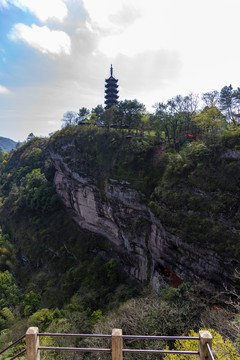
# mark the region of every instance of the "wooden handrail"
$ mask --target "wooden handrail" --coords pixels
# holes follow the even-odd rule
[[[86,352],[91,351],[108,352],[112,352],[112,360],[123,360],[123,354],[127,352],[136,353],[155,353],[161,354],[165,353],[172,354],[190,354],[199,356],[199,360],[215,360],[211,350],[212,344],[212,336],[209,331],[199,331],[199,337],[175,336],[150,336],[128,335],[122,335],[122,329],[113,329],[111,335],[97,334],[67,334],[45,333],[39,333],[38,327],[30,327],[26,333],[26,344],[27,360],[40,360],[40,350],[77,351],[82,351]],[[134,349],[127,349],[123,348],[123,338],[138,339],[153,339],[182,340],[180,339],[198,341],[199,343],[199,351],[158,350]],[[56,336],[79,337],[86,338],[90,337],[107,338],[112,338],[112,344],[111,348],[85,348],[63,347],[55,347],[39,346],[39,338],[42,336]],[[18,340],[12,344],[14,344],[20,341]],[[13,357],[17,358],[20,354]]]

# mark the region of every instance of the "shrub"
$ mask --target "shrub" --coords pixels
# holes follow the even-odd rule
[[[212,349],[215,360],[240,360],[240,356],[236,352],[236,350],[232,342],[228,338],[224,339],[219,333],[212,329],[206,329],[213,335]],[[183,351],[198,351],[198,342],[189,340],[177,340],[174,346],[174,350]],[[164,356],[164,360],[191,360],[193,355],[176,354],[168,354]],[[200,335],[192,330],[188,334],[188,336],[195,337]]]

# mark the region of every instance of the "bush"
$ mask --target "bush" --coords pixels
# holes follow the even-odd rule
[[[5,307],[15,306],[15,305],[19,304],[21,297],[20,291],[13,276],[12,275],[7,269],[5,272],[1,272],[0,275],[0,309],[2,309]]]
[[[210,332],[213,337],[212,346],[213,355],[215,360],[240,360],[240,356],[236,352],[236,350],[232,342],[228,338],[224,339],[219,333],[212,329],[205,329]],[[174,350],[183,351],[198,351],[198,341],[184,340],[177,340],[174,346]],[[164,356],[164,360],[191,360],[193,355],[176,354],[168,354]],[[193,337],[198,337],[199,334],[191,330],[187,335]]]

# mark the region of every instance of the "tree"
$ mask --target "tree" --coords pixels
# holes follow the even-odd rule
[[[116,113],[114,115],[114,119],[117,126],[121,128],[125,125],[129,130],[134,128],[138,129],[142,118],[145,114],[146,110],[144,104],[140,103],[135,99],[136,100],[128,100],[120,101],[118,104]]]
[[[167,105],[168,116],[171,129],[171,137],[175,148],[176,144],[179,139],[180,135],[182,134],[184,121],[185,119],[185,113],[182,108],[178,109],[177,104],[178,106],[178,100],[179,96],[170,100],[168,100]]]
[[[240,88],[236,88],[238,89],[234,90],[233,95],[233,100],[235,112],[234,114],[235,116],[235,122],[239,124],[240,112]]]
[[[204,102],[205,106],[209,107],[209,108],[213,106],[217,106],[219,99],[219,92],[215,90],[213,90],[213,91],[205,93],[202,95],[202,99]]]
[[[16,251],[14,247],[9,240],[9,238],[7,234],[3,234],[2,231],[1,227],[0,230],[0,269],[1,271],[5,271],[14,267],[14,263],[16,262]]]
[[[97,105],[96,107],[92,109],[92,114],[95,114],[97,119],[97,123],[102,124],[104,120],[104,109],[102,105]]]
[[[37,210],[42,212],[42,213],[50,211],[53,209],[56,203],[55,201],[55,197],[53,192],[53,188],[49,185],[47,180],[44,174],[39,169],[35,169],[31,171],[33,172],[26,174],[25,181],[21,184],[25,186],[25,195],[26,205],[33,210]]]
[[[234,126],[238,125],[239,124],[240,112],[240,88],[237,88],[235,91],[230,84],[229,86],[226,86],[221,89],[220,96],[219,100],[220,108],[226,117],[226,119],[230,122],[232,122]]]
[[[199,96],[191,93],[189,95],[184,97],[183,100],[183,105],[184,105],[182,113],[183,119],[183,125],[182,130],[184,133],[184,135],[191,133],[192,134],[196,134],[197,130],[195,125],[192,120],[193,117],[197,112],[198,107],[199,103]]]
[[[212,131],[217,129],[223,126],[224,122],[224,118],[221,112],[217,107],[213,106],[209,107],[205,107],[205,109],[198,114],[193,117],[193,120],[202,133],[204,133]]]
[[[155,104],[156,111],[155,109],[155,122],[154,126],[157,134],[164,133],[167,138],[168,144],[173,144],[175,148],[180,136],[184,132],[183,127],[186,118],[186,114],[183,110],[183,108],[179,108],[179,103],[174,99],[168,100],[166,104],[162,103]],[[177,101],[179,101],[178,97]]]
[[[109,130],[110,126],[114,123],[115,115],[116,111],[117,113],[117,108],[114,104],[113,106],[106,110],[105,111],[103,115],[104,126],[105,125]]]
[[[154,128],[158,137],[160,137],[160,135],[163,131],[167,139],[170,146],[171,140],[171,135],[170,137],[171,128],[169,119],[169,115],[167,112],[167,108],[166,104],[163,103],[159,103],[155,105],[155,111]]]
[[[28,316],[34,313],[38,309],[40,302],[41,298],[40,294],[37,293],[31,290],[31,291],[25,294],[22,304],[22,306],[24,310],[24,315],[27,316]]]
[[[33,133],[30,133],[27,138],[26,140],[27,142],[32,140],[35,136]]]
[[[89,117],[89,123],[92,125],[96,125],[97,123],[97,117],[96,113],[91,113]]]
[[[76,122],[77,117],[77,113],[73,111],[68,111],[64,113],[62,118],[61,121],[62,121],[66,124],[62,125],[65,127],[66,126],[74,125]]]
[[[233,94],[234,93],[233,90],[232,85],[228,85],[230,86],[226,86],[221,89],[219,101],[220,105],[220,110],[222,110],[226,117],[228,121],[232,121],[235,125],[234,113],[233,111],[234,107]]]
[[[1,147],[0,148],[0,164],[2,162],[4,158],[3,155],[3,151]]]
[[[151,118],[150,114],[146,114],[142,116],[139,127],[140,129],[140,130],[144,131],[148,131],[150,132],[152,126],[151,123]]]
[[[0,309],[4,309],[2,308],[7,307],[13,306],[19,304],[20,298],[20,291],[17,285],[15,280],[12,275],[7,269],[5,272],[1,272],[0,275]]]
[[[167,101],[173,103],[174,105],[174,112],[177,112],[193,114],[196,113],[199,101],[198,95],[196,95],[192,93],[190,93],[190,94],[184,97],[183,97],[180,95],[175,96],[175,97]]]
[[[90,112],[89,109],[85,108],[87,107],[83,107],[81,108],[80,108],[78,113],[77,116],[77,122],[78,124],[84,121],[89,120],[89,116]]]
[[[167,139],[169,145],[172,143],[175,149],[180,140],[185,135],[190,133],[188,132],[196,133],[196,127],[192,120],[193,115],[196,114],[198,103],[198,96],[192,94],[187,95],[189,96],[182,97],[180,94],[164,103],[159,103],[155,105],[155,119],[153,123],[156,132],[158,136],[162,133],[164,133]]]

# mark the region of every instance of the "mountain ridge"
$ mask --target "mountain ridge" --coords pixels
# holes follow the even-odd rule
[[[3,152],[9,152],[14,149],[16,149],[17,142],[16,142],[13,140],[9,138],[3,137],[0,136],[0,148],[1,148]]]

